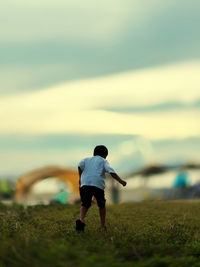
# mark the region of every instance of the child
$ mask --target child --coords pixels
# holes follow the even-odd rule
[[[106,159],[108,154],[108,150],[105,146],[101,145],[100,146],[96,146],[94,150],[93,157],[83,159],[78,166],[80,190],[80,194],[82,205],[80,209],[80,219],[76,221],[76,231],[84,231],[85,224],[84,219],[88,210],[91,205],[91,201],[93,196],[96,198],[99,209],[99,212],[101,224],[101,229],[104,230],[106,229],[105,224],[105,219],[106,213],[105,202],[106,202],[104,194],[105,184],[105,172],[111,173],[111,176],[124,186],[126,186],[126,182],[120,178],[110,166]]]

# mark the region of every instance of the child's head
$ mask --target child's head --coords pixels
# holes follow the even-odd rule
[[[95,147],[93,154],[94,156],[98,155],[104,158],[106,158],[108,154],[108,149],[103,145],[99,145]]]

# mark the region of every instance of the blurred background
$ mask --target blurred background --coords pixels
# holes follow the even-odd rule
[[[200,175],[199,167],[200,161],[200,115],[200,36],[199,32],[200,18],[199,14],[200,4],[199,0],[176,0],[172,1],[148,0],[115,0],[98,2],[89,0],[50,0],[20,0],[16,1],[0,0],[1,31],[0,36],[0,187],[1,201],[12,201],[13,197],[24,203],[48,203],[52,202],[73,203],[78,200],[76,167],[81,159],[92,155],[95,145],[105,144],[109,150],[108,161],[118,174],[127,180],[128,184],[122,191],[108,177],[108,200],[113,201],[140,201],[146,199],[163,199],[198,198]]]

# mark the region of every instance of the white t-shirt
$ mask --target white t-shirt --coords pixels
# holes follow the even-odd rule
[[[81,178],[81,187],[85,185],[90,186],[95,186],[103,190],[104,190],[105,186],[105,174],[106,172],[111,173],[115,173],[114,169],[110,167],[110,166],[107,160],[106,160],[102,157],[97,155],[92,157],[83,159],[79,164],[78,167],[80,167],[83,172],[82,171]]]

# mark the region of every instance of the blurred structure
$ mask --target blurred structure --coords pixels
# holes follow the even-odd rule
[[[23,202],[23,201],[26,197],[30,191],[34,184],[45,179],[51,178],[55,177],[59,179],[63,182],[69,187],[70,187],[74,194],[78,197],[79,197],[79,183],[78,172],[71,169],[69,169],[62,167],[52,166],[48,166],[31,171],[22,176],[17,180],[15,194],[15,200],[18,202]]]
[[[112,177],[111,179],[111,190],[110,194],[111,192],[111,197],[112,203],[116,203],[115,204],[120,202],[119,189],[119,185]]]
[[[57,203],[62,204],[67,204],[68,202],[68,193],[66,191],[62,190],[62,191],[54,196],[54,199],[49,203],[53,204]]]
[[[11,199],[13,196],[14,186],[12,182],[11,181],[1,180],[0,181],[0,200],[9,199]]]
[[[152,165],[132,173],[126,176],[127,185],[126,187],[122,187],[112,178],[108,175],[106,177],[106,187],[105,192],[107,203],[116,203],[128,201],[158,200],[189,199],[200,198],[200,165],[196,164],[186,164],[183,166],[172,166]],[[55,166],[50,166],[31,171],[20,177],[19,178],[16,183],[16,188],[14,196],[16,201],[25,205],[34,205],[39,203],[43,204],[56,203],[60,203],[64,204],[69,203],[75,203],[80,200],[79,191],[79,179],[77,171],[71,169]]]
[[[127,179],[127,186],[120,191],[121,201],[133,201],[154,200],[161,199],[165,200],[188,199],[200,198],[200,164],[184,164],[186,165],[169,166],[165,166],[159,165],[149,166],[137,171],[130,174]]]
[[[191,197],[195,199],[200,198],[200,182],[199,182],[192,187],[191,188],[191,192],[190,193]]]
[[[187,173],[185,172],[180,172],[175,178],[173,186],[175,187],[173,188],[178,188],[185,187],[189,186],[189,178]]]

